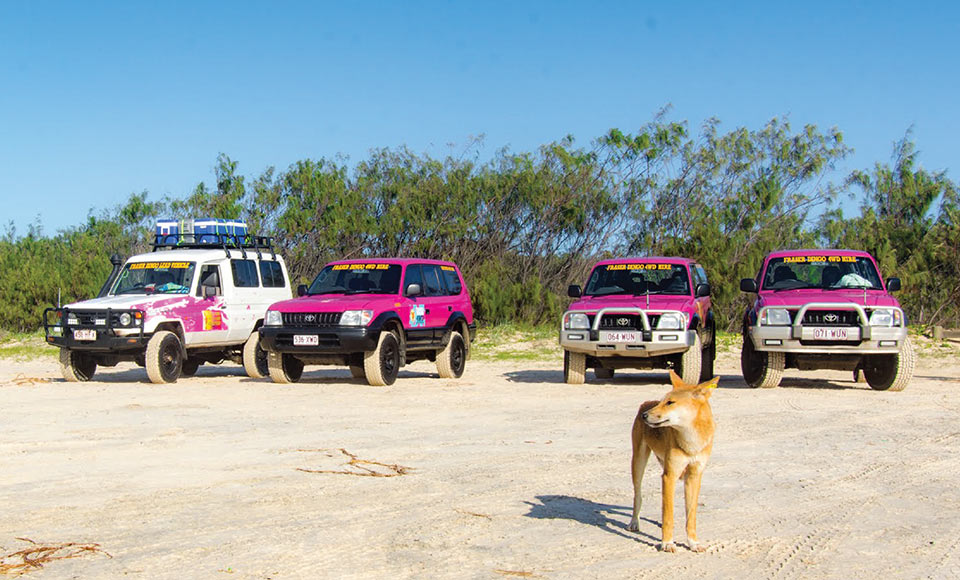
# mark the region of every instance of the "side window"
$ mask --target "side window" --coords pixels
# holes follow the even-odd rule
[[[423,288],[423,280],[421,272],[421,267],[418,265],[408,265],[405,272],[404,281],[401,292],[406,295],[406,289],[412,284],[418,284]],[[425,292],[425,289],[422,290]]]
[[[239,288],[252,287],[259,287],[259,282],[256,265],[253,260],[232,259],[231,266],[233,277],[234,286]]]
[[[694,267],[694,277],[696,285],[707,283],[707,279],[705,271],[701,265],[697,264]]]
[[[454,295],[452,296],[460,295],[462,291],[462,286],[459,277],[455,268],[451,266],[441,266],[441,270],[444,280],[448,295]]]
[[[216,265],[205,265],[201,267],[196,296],[203,296],[203,287],[206,286],[214,287],[216,290],[215,295],[222,295],[222,288],[220,278],[219,267]]]
[[[440,281],[439,274],[440,271],[438,266],[434,265],[422,265],[421,267],[423,272],[424,284],[425,285],[424,292],[425,296],[440,296],[444,294]]]
[[[285,283],[283,272],[280,263],[276,261],[261,261],[259,267],[261,279],[264,287],[274,288],[279,287],[283,287]]]

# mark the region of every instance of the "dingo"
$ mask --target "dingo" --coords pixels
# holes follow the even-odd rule
[[[645,468],[651,451],[655,454],[663,468],[662,481],[662,541],[658,549],[675,553],[676,547],[673,541],[675,485],[679,477],[683,475],[686,513],[686,527],[688,546],[692,551],[701,552],[706,549],[696,539],[696,512],[703,470],[711,454],[715,427],[709,402],[711,388],[716,387],[719,376],[699,385],[687,385],[671,369],[670,376],[673,388],[661,401],[647,401],[641,405],[632,429],[632,477],[634,489],[633,513],[628,530],[639,531],[638,515],[641,505],[641,486]]]

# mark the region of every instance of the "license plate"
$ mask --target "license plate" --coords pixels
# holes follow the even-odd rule
[[[97,331],[92,329],[74,329],[73,334],[74,340],[83,341],[92,341],[96,340]]]
[[[605,342],[624,343],[636,342],[637,338],[637,332],[607,332],[605,335]]]
[[[318,346],[318,335],[294,335],[293,340],[293,344],[296,346]]]
[[[840,341],[849,339],[847,329],[843,328],[813,328],[813,338],[816,340],[838,340]]]

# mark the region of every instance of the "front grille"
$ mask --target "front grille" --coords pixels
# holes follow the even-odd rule
[[[342,313],[338,312],[310,313],[311,312],[299,312],[295,313],[282,313],[282,321],[285,326],[314,327],[319,327],[334,326],[339,324]]]
[[[605,314],[601,319],[599,328],[603,330],[643,330],[642,316],[638,314]],[[650,314],[648,317],[651,328],[655,328],[660,318],[660,314]]]
[[[76,323],[67,322],[68,326],[75,327],[107,327],[107,318],[108,314],[105,309],[100,311],[69,311],[69,315],[76,318]],[[110,327],[126,328],[120,322],[120,318],[121,314],[126,313],[133,316],[134,311],[110,311]],[[134,317],[133,322],[130,326],[138,326],[139,324]]]
[[[856,327],[860,326],[859,317],[857,311],[847,310],[809,310],[804,314],[802,325],[810,326],[833,327]]]

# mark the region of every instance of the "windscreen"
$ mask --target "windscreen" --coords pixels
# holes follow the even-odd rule
[[[583,295],[590,296],[660,294],[669,295],[690,295],[689,277],[686,266],[680,264],[658,263],[649,263],[610,264],[599,266],[592,271]]]
[[[326,266],[318,275],[309,288],[308,294],[312,295],[325,294],[395,294],[399,293],[401,266],[396,264],[368,263],[370,264],[336,264]]]
[[[127,263],[119,274],[111,292],[112,295],[135,294],[185,294],[189,293],[194,274],[195,262],[140,262],[138,263]]]
[[[820,289],[824,290],[847,289],[882,289],[881,279],[871,259],[863,256],[843,256],[802,255],[772,258],[768,263],[764,273],[762,290]]]

